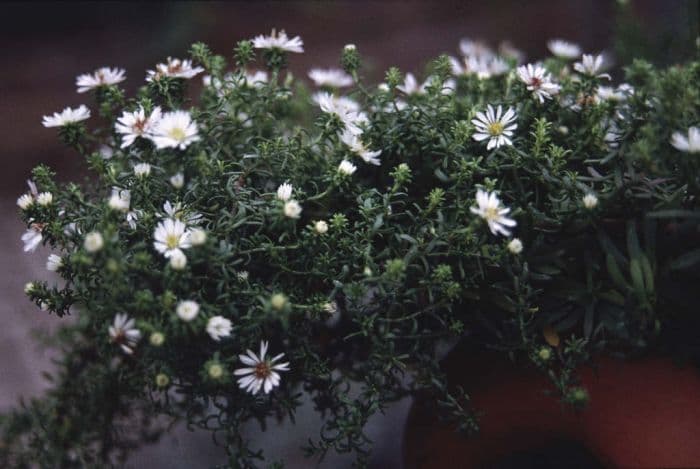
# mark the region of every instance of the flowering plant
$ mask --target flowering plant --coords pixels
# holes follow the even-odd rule
[[[265,457],[239,434],[243,422],[292,418],[304,391],[324,418],[320,438],[310,438],[307,453],[320,458],[328,451],[355,452],[362,462],[371,446],[362,430],[369,417],[391,402],[419,392],[433,394],[437,406],[463,430],[476,430],[478,422],[463,391],[450,385],[438,366],[442,351],[458,342],[500,350],[543,370],[562,400],[580,406],[587,398],[573,370],[599,351],[631,353],[668,343],[694,321],[700,253],[697,249],[700,133],[699,62],[659,70],[640,60],[624,69],[626,83],[612,86],[602,56],[584,55],[574,43],[551,41],[552,56],[541,63],[521,64],[522,54],[510,48],[498,54],[482,44],[463,40],[461,60],[442,56],[430,64],[424,81],[391,67],[384,83],[374,87],[362,81],[359,52],[350,44],[341,53],[342,70],[316,69],[308,75],[320,90],[311,96],[301,82],[285,70],[289,53],[303,53],[302,39],[274,33],[237,43],[233,68],[202,44],[192,45],[191,60],[168,59],[147,74],[146,84],[130,99],[118,85],[126,78],[124,70],[108,68],[77,77],[78,92],[92,94],[96,103],[44,117],[44,126],[57,128],[59,137],[83,157],[92,173],[90,184],[58,184],[46,165],[34,169],[29,192],[17,199],[27,230],[22,239],[28,252],[43,244],[53,248],[46,267],[64,279],[61,283],[28,282],[25,293],[43,310],[74,317],[55,338],[62,351],[48,394],[3,417],[0,457],[6,467],[96,465],[121,460],[136,443],[163,432],[162,416],[208,429],[226,449],[231,467],[252,467]],[[188,81],[204,76],[199,98],[187,98]]]

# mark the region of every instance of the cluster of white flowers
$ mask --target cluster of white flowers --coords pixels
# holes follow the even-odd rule
[[[183,149],[200,139],[197,125],[192,119],[188,111],[177,111],[162,113],[160,107],[155,107],[147,116],[143,106],[137,110],[132,112],[124,111],[115,126],[115,130],[122,136],[122,148],[132,145],[138,137],[146,138],[152,141],[158,149],[171,148]]]

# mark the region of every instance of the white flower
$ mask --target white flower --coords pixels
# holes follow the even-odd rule
[[[336,301],[332,301],[324,304],[323,311],[327,314],[327,318],[325,321],[325,325],[330,328],[335,327],[339,322],[341,318],[340,310]]]
[[[289,52],[300,53],[304,52],[302,39],[298,36],[289,39],[285,31],[282,30],[277,33],[274,28],[269,36],[259,35],[253,39],[253,47],[257,49],[276,49]]]
[[[598,199],[596,195],[592,193],[589,193],[584,196],[582,200],[585,208],[589,210],[591,210],[595,208],[598,204]]]
[[[671,139],[671,145],[681,151],[689,153],[700,153],[700,128],[693,126],[688,129],[687,135],[680,132],[673,132]]]
[[[360,111],[359,104],[347,97],[338,97],[326,92],[315,93],[313,99],[320,107],[323,112],[337,116],[346,127],[350,131],[356,134],[363,133],[360,124],[367,122],[367,116]]]
[[[161,253],[167,258],[173,255],[174,253],[183,249],[191,248],[190,233],[186,228],[186,224],[179,220],[168,218],[158,224],[154,232],[154,248]]]
[[[43,116],[43,121],[42,123],[44,127],[60,127],[88,119],[90,116],[90,110],[84,105],[82,105],[78,108],[74,109],[67,107],[60,113],[56,112],[51,116]]]
[[[236,273],[236,279],[242,282],[248,280],[249,276],[249,272],[244,270]]]
[[[488,58],[494,55],[493,51],[485,42],[477,40],[472,40],[468,38],[464,38],[460,40],[459,47],[461,52],[464,56],[471,57],[480,57]]]
[[[474,141],[482,141],[489,138],[487,149],[498,148],[503,145],[512,145],[511,139],[513,132],[517,127],[515,121],[517,117],[514,109],[509,107],[504,114],[500,104],[495,111],[491,105],[487,105],[486,113],[482,112],[478,112],[472,122],[475,126],[477,131],[473,136]]]
[[[63,260],[61,256],[54,254],[50,254],[48,257],[46,265],[47,270],[54,272],[58,271],[58,269],[62,267],[63,263]]]
[[[176,271],[182,270],[186,267],[187,263],[187,258],[185,254],[180,250],[175,250],[170,256],[169,261],[170,267],[174,270],[178,270]]]
[[[181,189],[184,185],[184,175],[181,173],[176,173],[176,174],[170,177],[169,181],[174,188],[177,189]]]
[[[239,355],[239,360],[248,367],[236,369],[233,375],[242,376],[238,381],[239,387],[253,394],[257,394],[261,389],[267,394],[275,387],[279,385],[281,378],[278,371],[289,371],[289,362],[275,364],[279,360],[284,356],[284,352],[270,359],[265,357],[268,347],[268,343],[261,340],[259,356],[250,350],[247,350],[247,355]]]
[[[208,320],[206,328],[207,332],[213,340],[219,342],[221,338],[230,336],[232,328],[232,324],[230,320],[225,318],[221,316],[213,316]]]
[[[513,254],[517,254],[516,255],[521,253],[523,249],[523,245],[520,239],[518,238],[514,238],[508,243],[507,247],[509,251]]]
[[[111,196],[108,202],[108,206],[112,209],[118,211],[127,212],[130,207],[130,191],[125,189],[113,188]]]
[[[575,59],[581,56],[581,48],[577,44],[560,39],[555,39],[548,41],[547,46],[550,51],[557,57],[565,59]]]
[[[134,143],[136,137],[148,137],[161,117],[161,107],[155,106],[149,116],[146,116],[145,109],[141,106],[138,110],[131,112],[124,111],[121,117],[117,119],[115,126],[116,132],[122,135],[121,149],[127,147]]]
[[[118,68],[101,67],[92,74],[85,74],[79,75],[76,79],[77,93],[83,93],[101,86],[117,84],[125,80],[125,70]]]
[[[533,96],[537,98],[541,104],[546,99],[551,99],[553,95],[557,94],[560,90],[560,86],[551,81],[551,76],[543,66],[529,64],[518,67],[517,73],[521,81],[526,84],[528,90],[532,92]]]
[[[202,220],[202,215],[195,212],[191,212],[179,202],[173,205],[168,201],[166,201],[163,206],[166,217],[182,221],[188,225],[194,225],[199,224]]]
[[[609,74],[601,74],[597,73],[603,68],[604,60],[602,55],[595,55],[584,54],[581,62],[576,62],[574,65],[574,69],[580,73],[586,75],[593,77],[612,79]]]
[[[246,85],[256,87],[261,87],[265,85],[268,81],[268,73],[265,71],[256,71],[252,73],[245,72],[245,81]]]
[[[341,69],[324,69],[314,68],[309,71],[308,75],[315,84],[317,86],[324,86],[336,88],[347,87],[353,85],[353,78]]]
[[[297,219],[300,215],[302,211],[302,208],[296,200],[292,199],[285,202],[283,211],[285,216],[290,218]]]
[[[628,84],[624,83],[618,86],[617,88],[605,86],[598,86],[596,90],[596,96],[598,100],[606,100],[610,101],[619,102],[624,101],[634,94],[634,88]]]
[[[337,171],[341,174],[347,176],[353,175],[352,174],[358,169],[355,165],[350,162],[346,160],[343,160],[339,165]]]
[[[408,72],[405,76],[403,85],[397,86],[397,89],[407,95],[418,94],[425,94],[426,83],[419,84],[415,77],[412,73]]]
[[[29,194],[22,194],[17,200],[17,205],[23,210],[25,210],[29,208],[34,202],[34,201],[33,197]]]
[[[463,58],[461,61],[453,57],[449,57],[453,75],[459,76],[462,75],[475,75],[480,79],[485,79],[506,73],[510,68],[507,62],[501,58],[496,56],[469,56]]]
[[[36,223],[32,223],[22,236],[21,239],[24,243],[24,252],[33,252],[41,243],[43,239],[41,225]]]
[[[133,353],[134,349],[141,337],[141,332],[135,328],[135,320],[132,318],[130,319],[127,314],[120,313],[115,315],[113,323],[109,328],[109,336],[112,342],[120,346],[124,353],[131,355]]]
[[[285,182],[278,187],[276,198],[282,201],[287,201],[291,198],[293,187],[290,183]]]
[[[50,205],[53,201],[53,197],[52,193],[48,192],[43,192],[39,194],[38,193],[36,200],[39,205],[44,206]]]
[[[150,175],[151,171],[151,165],[147,163],[139,163],[134,166],[134,175],[140,178]]]
[[[28,295],[32,293],[34,290],[36,286],[34,283],[35,282],[27,282],[24,287],[24,293]]]
[[[351,151],[359,156],[367,163],[379,166],[381,162],[378,157],[382,152],[381,150],[373,151],[367,149],[358,136],[352,132],[346,129],[340,136],[341,141],[349,147]]]
[[[501,234],[508,237],[511,233],[507,228],[515,227],[517,222],[504,216],[509,213],[510,209],[501,206],[501,202],[495,192],[489,193],[480,189],[476,193],[476,200],[479,207],[470,207],[471,212],[478,215],[486,221],[492,234],[496,235]]]
[[[184,149],[192,143],[200,140],[197,125],[192,119],[189,112],[185,111],[176,111],[164,113],[161,118],[155,125],[152,132],[149,137],[155,144],[158,149],[169,148],[175,148]]]
[[[102,236],[99,232],[94,231],[89,233],[85,236],[84,243],[84,247],[86,251],[90,253],[94,253],[99,251],[103,248],[104,244],[104,240]]]
[[[176,313],[179,318],[184,321],[188,322],[194,319],[198,315],[200,307],[198,303],[194,301],[190,300],[187,300],[179,302],[176,308]]]
[[[126,213],[126,221],[130,228],[135,230],[137,226],[136,222],[137,222],[139,218],[144,214],[141,210],[132,210]]]
[[[328,224],[326,221],[320,220],[321,221],[316,221],[314,224],[314,229],[317,234],[326,234],[329,228]]]
[[[198,246],[202,245],[206,242],[207,236],[207,232],[202,229],[196,228],[190,231],[190,241],[193,246]]]
[[[151,70],[147,71],[147,76],[146,81],[149,82],[165,77],[190,79],[205,70],[201,67],[192,67],[192,60],[183,60],[168,57],[167,63],[160,63],[156,65],[155,70]]]

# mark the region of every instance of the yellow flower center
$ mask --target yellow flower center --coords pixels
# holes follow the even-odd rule
[[[501,134],[503,132],[504,128],[503,124],[500,122],[494,122],[490,124],[489,123],[488,130],[489,134],[493,136],[497,136]]]
[[[499,208],[497,207],[489,207],[485,209],[484,214],[485,218],[489,221],[494,221],[498,220],[500,216],[499,213]]]
[[[165,241],[166,245],[169,249],[174,249],[178,247],[179,246],[180,236],[175,234],[168,234]]]
[[[168,134],[171,138],[175,140],[180,141],[184,140],[186,137],[185,130],[179,127],[175,127],[171,129],[170,129],[168,133]]]

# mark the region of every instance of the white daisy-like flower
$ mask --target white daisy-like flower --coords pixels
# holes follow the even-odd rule
[[[551,81],[551,74],[543,67],[539,65],[528,64],[518,67],[517,72],[519,78],[526,86],[528,90],[532,92],[532,95],[542,103],[547,99],[551,99],[553,95],[559,94],[560,89],[560,85],[556,84]]]
[[[190,211],[180,202],[175,203],[174,205],[169,202],[171,201],[166,201],[163,206],[163,209],[165,213],[164,217],[168,217],[173,219],[182,221],[188,225],[196,225],[201,223],[203,217],[200,213]]]
[[[176,313],[178,317],[182,320],[186,322],[192,321],[199,313],[200,307],[198,303],[194,301],[190,300],[183,300],[185,301],[180,301],[176,307]]]
[[[341,141],[350,148],[351,151],[359,156],[367,163],[379,166],[381,163],[379,156],[382,152],[382,150],[371,151],[366,147],[358,136],[352,132],[346,129],[340,136]]]
[[[84,104],[75,109],[67,107],[61,112],[56,112],[51,116],[43,116],[43,120],[42,123],[44,127],[60,127],[79,122],[88,119],[90,116],[90,111]]]
[[[63,263],[63,259],[61,256],[54,254],[49,254],[46,265],[47,270],[54,272],[58,271],[62,267]]]
[[[169,181],[172,186],[176,189],[181,189],[184,185],[184,174],[182,173],[176,173],[176,174],[170,177]]]
[[[494,52],[492,48],[487,45],[484,41],[478,40],[473,40],[468,38],[464,38],[460,40],[459,47],[460,51],[464,56],[471,57],[483,57],[488,58],[493,56]]]
[[[236,273],[236,279],[242,282],[247,281],[249,277],[249,272],[244,270]]]
[[[494,56],[481,57],[479,56],[468,56],[460,60],[453,57],[449,57],[453,75],[458,76],[476,75],[480,79],[485,79],[503,74],[510,70],[510,67],[506,61],[500,57]]]
[[[124,111],[121,117],[117,119],[115,126],[116,132],[122,135],[121,149],[127,147],[134,143],[136,137],[148,137],[161,117],[162,114],[160,106],[155,106],[148,117],[142,105],[138,110],[131,112]]]
[[[48,192],[42,192],[37,195],[36,200],[37,204],[42,206],[46,206],[50,205],[53,201],[53,197],[52,193]]]
[[[17,205],[23,210],[27,210],[34,202],[34,198],[29,194],[22,194],[17,200]]]
[[[246,367],[234,370],[234,375],[242,377],[238,379],[239,387],[252,394],[257,394],[261,389],[267,394],[275,387],[279,385],[281,378],[278,371],[289,371],[289,363],[275,363],[284,356],[283,352],[271,358],[265,358],[269,344],[265,341],[261,341],[259,356],[250,350],[246,350],[246,355],[239,355],[240,360]]]
[[[258,88],[265,86],[269,82],[269,77],[267,72],[262,70],[257,70],[252,72],[247,72],[244,74],[245,84],[248,86]]]
[[[285,182],[278,187],[276,195],[277,199],[284,201],[288,201],[291,197],[293,190],[292,184]]]
[[[76,79],[77,93],[83,93],[101,86],[111,85],[119,83],[125,80],[125,70],[119,68],[101,67],[91,74],[81,74]]]
[[[602,55],[597,55],[583,54],[581,62],[576,62],[573,67],[578,72],[584,75],[593,77],[611,79],[610,75],[605,73],[599,73],[604,66],[604,59]]]
[[[42,243],[43,239],[42,232],[42,225],[37,223],[32,223],[30,226],[21,237],[24,244],[23,248],[24,252],[32,252],[36,250],[38,246]]]
[[[355,165],[350,162],[346,160],[342,160],[337,169],[338,172],[343,175],[347,176],[351,176],[357,169]]]
[[[587,193],[582,199],[583,204],[586,209],[591,210],[595,208],[598,204],[598,199],[596,195],[592,193]]]
[[[555,56],[564,59],[571,60],[580,57],[582,52],[580,46],[574,43],[561,39],[553,39],[547,42],[547,46],[551,53]]]
[[[405,76],[403,85],[397,86],[397,89],[407,95],[420,94],[424,94],[426,87],[426,83],[419,84],[412,72],[408,72]]]
[[[128,212],[130,207],[130,200],[131,198],[130,191],[125,189],[113,188],[112,193],[108,202],[108,206],[113,210],[124,212]]]
[[[192,143],[200,140],[197,125],[192,119],[189,112],[185,111],[165,112],[155,125],[149,137],[155,144],[158,149],[171,148],[175,148],[184,149]]]
[[[135,176],[141,178],[149,176],[151,172],[151,165],[147,163],[139,163],[133,166]]]
[[[367,116],[360,111],[360,107],[358,103],[351,99],[346,97],[338,97],[326,92],[315,93],[313,99],[319,106],[323,112],[337,116],[347,129],[355,134],[359,134],[363,131],[360,125],[367,122]]]
[[[94,231],[86,234],[83,245],[86,251],[90,253],[95,253],[101,250],[104,245],[104,241],[103,237],[100,232]]]
[[[500,200],[497,196],[495,192],[489,193],[480,189],[476,193],[476,200],[479,207],[470,207],[471,212],[478,215],[486,221],[492,234],[496,235],[501,234],[508,237],[511,233],[508,228],[516,227],[516,221],[505,216],[510,212],[510,208],[503,207]]]
[[[232,322],[228,319],[218,315],[210,318],[207,323],[206,331],[214,341],[219,341],[223,338],[231,335],[232,327]]]
[[[175,58],[168,57],[166,63],[160,63],[156,65],[155,70],[151,70],[147,71],[147,76],[146,81],[149,82],[165,77],[190,79],[205,70],[201,67],[193,67],[192,60],[182,60]]]
[[[688,129],[687,134],[685,134],[679,131],[673,133],[670,142],[672,146],[681,151],[688,153],[700,153],[700,128],[693,126]]]
[[[179,220],[168,218],[161,222],[157,225],[153,235],[154,239],[154,248],[168,259],[174,253],[183,249],[191,248],[190,233],[185,224]]]
[[[291,200],[286,201],[284,205],[283,212],[286,217],[295,219],[299,218],[302,211],[301,205],[294,199],[289,199]]]
[[[488,139],[487,149],[498,148],[504,145],[512,145],[511,137],[513,136],[513,132],[517,127],[515,121],[517,116],[513,108],[509,107],[504,114],[500,104],[496,110],[489,104],[485,113],[483,112],[478,112],[472,122],[475,126],[477,131],[472,137],[475,141],[482,141]]]
[[[296,36],[290,39],[284,30],[277,32],[274,28],[269,36],[259,35],[253,39],[253,47],[257,49],[275,49],[289,52],[300,53],[304,52],[302,39],[298,36]]]
[[[343,70],[331,68],[332,69],[327,69],[313,68],[308,73],[309,78],[314,82],[316,86],[325,86],[335,88],[339,88],[351,86],[353,83],[353,78]]]
[[[187,263],[187,258],[185,254],[180,250],[175,250],[169,258],[169,264],[172,269],[178,271],[182,270],[186,267]]]
[[[133,353],[134,349],[141,337],[141,332],[135,328],[135,321],[133,318],[129,318],[127,314],[119,313],[115,315],[113,323],[108,330],[111,342],[119,345],[123,352],[130,355]]]
[[[507,247],[508,249],[511,253],[516,255],[521,253],[523,249],[523,245],[520,239],[518,238],[514,238],[508,243]]]

